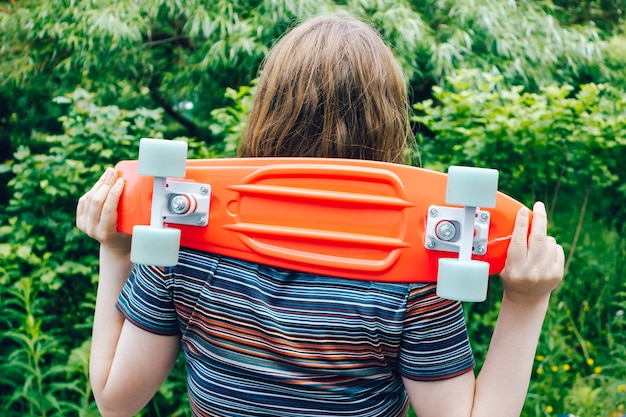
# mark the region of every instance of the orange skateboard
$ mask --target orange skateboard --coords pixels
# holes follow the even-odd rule
[[[522,204],[497,191],[497,170],[452,166],[448,175],[405,165],[360,160],[315,158],[247,158],[186,160],[187,143],[167,140],[141,139],[139,161],[121,161],[116,168],[126,183],[119,207],[118,230],[133,234],[132,260],[137,263],[167,266],[177,264],[179,246],[191,248],[288,269],[354,279],[391,282],[438,282],[439,295],[466,301],[484,301],[487,276],[501,272],[503,268],[515,217]]]

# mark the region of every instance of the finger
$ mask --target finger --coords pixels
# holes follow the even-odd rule
[[[564,265],[565,261],[564,249],[561,244],[557,245],[558,250],[557,253],[557,257],[556,262]]]
[[[563,247],[556,242],[555,238],[551,236],[547,236],[545,245],[544,256],[541,260],[543,265],[541,268],[545,272],[547,277],[562,279],[564,268],[564,259],[565,259]]]
[[[563,273],[565,269],[565,251],[563,250],[563,246],[559,245],[553,237],[549,237],[549,238],[553,244],[552,252],[553,256],[551,259],[555,268],[557,275],[563,278]]]
[[[535,202],[533,209],[533,221],[531,227],[531,232],[528,241],[528,257],[536,260],[544,258],[548,240],[547,237],[547,216],[545,206],[542,202]]]
[[[76,211],[76,225],[80,228],[82,221],[81,222],[85,209],[84,210],[85,203],[85,197],[84,195],[79,198]]]
[[[76,211],[76,224],[81,230],[86,231],[85,228],[87,225],[87,217],[93,196],[98,193],[102,186],[105,182],[108,175],[110,175],[107,168],[103,173],[90,189],[83,195],[79,198]]]
[[[564,275],[565,265],[565,256],[563,247],[559,244],[557,244],[556,247],[556,251],[555,264],[558,269],[557,268],[557,273],[562,279]]]
[[[512,263],[523,262],[526,260],[528,248],[528,244],[527,240],[529,223],[529,211],[525,206],[518,211],[515,222],[511,238],[511,243],[508,250],[507,257],[507,263]]]
[[[89,191],[84,194],[79,200],[79,203],[77,209],[77,215],[80,217],[88,217],[93,210],[92,209],[93,203],[95,199],[97,203],[97,200],[102,193],[102,189],[107,179],[110,174],[108,168],[94,184]]]
[[[124,185],[124,181],[120,178],[118,178],[113,185],[108,193],[103,205],[101,215],[101,222],[111,228],[117,227],[117,211],[119,202],[123,189]]]
[[[91,188],[84,196],[88,199],[99,191],[104,184],[108,181],[110,181],[110,176],[112,175],[111,171],[114,171],[110,168],[107,168],[92,187]]]
[[[88,191],[79,198],[77,208],[77,218],[80,218],[85,212],[85,206],[87,206],[89,201],[91,197],[100,187],[104,182],[105,178],[107,174],[107,169],[105,171]]]
[[[88,194],[89,203],[87,209],[89,218],[92,223],[96,223],[100,222],[101,213],[107,197],[117,177],[117,173],[112,168],[108,168],[90,191]]]

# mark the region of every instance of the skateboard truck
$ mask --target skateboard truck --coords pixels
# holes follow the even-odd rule
[[[452,207],[444,206],[431,205],[428,210],[427,222],[424,242],[426,249],[457,253],[460,252],[460,240],[462,225],[464,218],[464,209]],[[474,226],[474,233],[472,243],[472,255],[486,255],[488,248],[488,234],[490,222],[490,212],[477,208],[475,218],[473,222]]]
[[[449,170],[446,191],[446,204],[462,206],[461,208],[430,206],[428,214],[425,242],[426,249],[458,252],[458,258],[440,258],[438,262],[437,295],[441,297],[460,301],[479,302],[486,300],[489,271],[489,263],[471,259],[472,253],[480,255],[486,254],[490,216],[488,212],[478,209],[478,207],[495,207],[497,190],[498,170],[471,167],[451,166]]]
[[[165,206],[160,209],[163,214],[163,222],[167,224],[180,224],[196,226],[206,226],[208,222],[209,211],[210,207],[211,188],[209,184],[201,184],[193,182],[171,180],[167,179],[165,185],[165,189],[160,192],[165,194]]]
[[[180,244],[180,229],[165,227],[165,224],[179,224],[201,226],[207,226],[210,203],[211,185],[187,181],[177,181],[170,178],[184,178],[186,173],[187,151],[187,143],[144,138],[140,140],[139,161],[138,171],[140,175],[154,176],[150,224],[134,226],[132,235],[131,256],[131,261],[135,263],[150,265],[172,266],[177,264]]]

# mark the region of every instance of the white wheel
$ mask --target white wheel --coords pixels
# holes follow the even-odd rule
[[[448,175],[446,191],[446,203],[455,205],[488,208],[495,207],[496,203],[496,197],[498,186],[498,171],[493,169],[458,166],[451,166],[448,171]]]
[[[135,226],[133,230],[131,250],[131,260],[133,263],[157,266],[175,266],[178,262],[178,257],[180,241],[180,230],[171,228],[159,228],[147,226]]]
[[[187,142],[144,138],[140,140],[139,157],[139,163],[138,172],[142,175],[159,177],[184,178],[186,173],[187,151]]]
[[[439,258],[438,271],[437,295],[443,298],[466,302],[481,302],[486,300],[487,292],[489,273],[489,264],[481,261],[462,261],[452,258]]]

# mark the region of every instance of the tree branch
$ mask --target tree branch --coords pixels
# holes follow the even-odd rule
[[[578,222],[569,252],[565,264],[565,275],[567,275],[568,270],[575,253],[584,221],[592,187],[593,182],[592,179],[586,189],[585,194],[580,211]]]
[[[613,22],[616,24],[620,21],[619,20],[623,15],[616,11],[614,12],[607,12],[597,15],[588,15],[586,12],[584,15],[580,15],[566,22],[564,22],[567,26],[571,26],[589,22],[589,21],[600,22],[604,22],[608,21]]]
[[[157,105],[164,109],[165,113],[185,128],[189,132],[189,136],[198,138],[199,129],[197,125],[179,113],[175,111],[168,101],[159,94],[159,84],[157,78],[153,76],[149,82],[150,94]]]
[[[553,215],[556,208],[556,204],[558,199],[559,193],[563,178],[565,177],[567,164],[568,160],[568,151],[567,144],[565,144],[565,150],[563,154],[563,159],[557,182],[555,186],[550,207],[548,215],[550,219]]]

